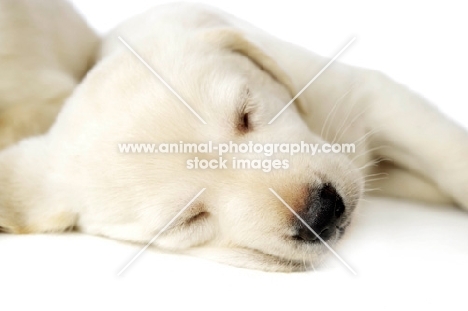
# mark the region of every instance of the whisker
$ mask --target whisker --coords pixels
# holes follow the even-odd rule
[[[388,173],[377,173],[375,174],[370,174],[363,176],[360,178],[356,179],[356,181],[364,181],[366,182],[370,180],[371,179],[367,179],[370,177],[374,177],[374,178],[378,176],[382,175],[386,176],[383,178],[387,178],[388,177]]]
[[[371,189],[366,189],[362,192],[365,193],[376,191],[382,191],[382,189],[380,188],[369,188]]]
[[[345,177],[356,172],[357,171],[362,171],[367,168],[372,166],[376,166],[381,162],[391,160],[387,158],[377,158],[369,161],[369,162],[362,166],[357,168],[355,168],[347,172],[344,176]],[[363,179],[359,179],[357,180],[361,180]]]
[[[316,272],[316,270],[313,264],[311,259],[308,261],[310,262],[310,266],[311,266],[313,271]]]
[[[388,176],[384,177],[378,178],[375,178],[367,180],[365,180],[365,184],[366,183],[374,182],[380,180],[388,179]]]
[[[365,139],[377,133],[382,130],[382,127],[378,127],[380,128],[375,128],[372,130],[363,135],[362,137],[352,143],[354,144],[356,148],[362,144],[364,141],[365,143]]]
[[[335,133],[334,137],[331,144],[334,144],[338,134],[340,133],[346,123],[352,112],[354,108],[354,107],[358,101],[354,101],[349,109],[348,113],[347,113],[346,117],[341,124],[339,129]]]
[[[339,97],[335,103],[335,104],[332,109],[327,116],[327,117],[322,128],[320,136],[322,138],[324,138],[323,133],[324,130],[327,125],[326,136],[327,137],[328,137],[329,131],[332,123],[331,121],[329,126],[328,123],[329,120],[331,115],[333,114],[333,118],[335,117],[336,109],[343,101],[343,100],[353,89],[356,86],[357,82],[355,81],[347,91],[340,97]]]
[[[365,179],[369,177],[373,177],[383,175],[388,176],[388,173],[384,172],[382,172],[380,173],[368,174],[363,176],[363,179]]]
[[[356,115],[346,127],[347,128],[344,128],[340,135],[337,139],[336,141],[339,142],[343,135],[355,121],[367,111],[371,106],[370,105],[365,108],[364,108],[362,112]]]

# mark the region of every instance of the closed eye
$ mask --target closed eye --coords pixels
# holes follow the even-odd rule
[[[238,130],[242,133],[244,133],[249,132],[250,128],[249,117],[249,113],[247,112],[243,112],[240,116],[240,118],[238,126]]]
[[[250,92],[247,88],[246,91],[245,96],[243,99],[243,103],[238,115],[237,128],[238,131],[242,134],[249,133],[252,129],[251,117],[251,113],[249,105],[250,101]]]
[[[209,217],[209,213],[205,211],[198,212],[200,213],[194,215],[187,220],[186,220],[184,224],[187,225],[191,225],[196,222],[207,219]]]

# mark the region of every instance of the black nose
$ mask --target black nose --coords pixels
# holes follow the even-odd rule
[[[320,240],[317,236],[317,234],[325,241],[336,235],[336,226],[337,222],[344,212],[345,208],[342,197],[338,193],[334,187],[329,184],[325,184],[319,189],[311,189],[306,202],[305,208],[302,213],[298,213],[302,218],[314,232],[313,232],[299,220],[296,237],[294,238],[308,242],[319,242]]]

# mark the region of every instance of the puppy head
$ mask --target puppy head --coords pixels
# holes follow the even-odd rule
[[[128,51],[123,48],[100,63],[65,109],[52,134],[86,146],[75,167],[86,167],[86,171],[70,172],[70,168],[62,169],[85,183],[88,191],[86,204],[94,208],[81,214],[79,227],[86,231],[126,240],[147,242],[171,221],[202,189],[207,189],[189,205],[153,243],[159,247],[193,254],[240,266],[276,271],[291,271],[304,269],[321,258],[325,249],[321,240],[333,243],[340,238],[360,197],[362,187],[358,173],[345,156],[336,154],[291,154],[278,152],[269,155],[253,152],[223,154],[227,167],[215,169],[188,168],[188,160],[220,160],[217,151],[210,153],[117,152],[117,145],[122,143],[177,144],[183,143],[206,144],[210,141],[215,145],[224,143],[255,144],[322,143],[321,137],[309,131],[295,106],[288,107],[272,124],[267,124],[297,92],[286,73],[272,58],[237,32],[229,29],[205,30],[191,35],[180,34],[148,44],[147,39],[130,43],[167,84],[163,84]],[[233,168],[234,162],[242,159],[257,163],[261,168]],[[79,133],[63,133],[75,123],[82,129]],[[281,168],[264,170],[275,159]],[[179,99],[167,86],[178,92]],[[207,124],[202,123],[195,114],[199,115]],[[321,235],[320,240],[310,229]]]

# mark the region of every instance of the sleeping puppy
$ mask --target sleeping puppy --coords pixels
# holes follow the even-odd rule
[[[450,203],[468,208],[468,138],[466,133],[441,115],[420,97],[377,72],[336,63],[331,66],[269,125],[269,123],[328,61],[297,46],[284,42],[226,14],[207,7],[190,4],[160,6],[125,22],[104,39],[99,61],[67,101],[51,130],[45,135],[24,140],[0,153],[0,227],[12,233],[59,232],[73,227],[82,232],[138,243],[148,243],[180,213],[176,220],[152,243],[161,249],[204,257],[237,266],[272,271],[297,271],[307,269],[321,260],[327,251],[324,241],[333,247],[350,223],[354,211],[366,189],[379,187],[382,194],[435,203]],[[289,163],[289,169],[275,169],[268,173],[258,170],[212,169],[187,169],[186,162],[195,157],[208,160],[218,158],[215,154],[120,153],[118,146],[123,143],[177,143],[181,141],[193,143],[215,142],[258,143],[355,143],[355,154],[276,154],[271,157]],[[265,160],[267,155],[250,152],[242,155],[245,159]],[[387,173],[385,180],[367,177]],[[226,154],[225,159],[232,160],[240,155]],[[145,60],[154,71],[150,71],[140,60]],[[132,48],[141,58],[136,57],[127,47]]]
[[[51,126],[63,103],[93,64],[99,39],[69,3],[62,0],[0,0],[0,149],[5,147],[25,137],[44,133]]]

